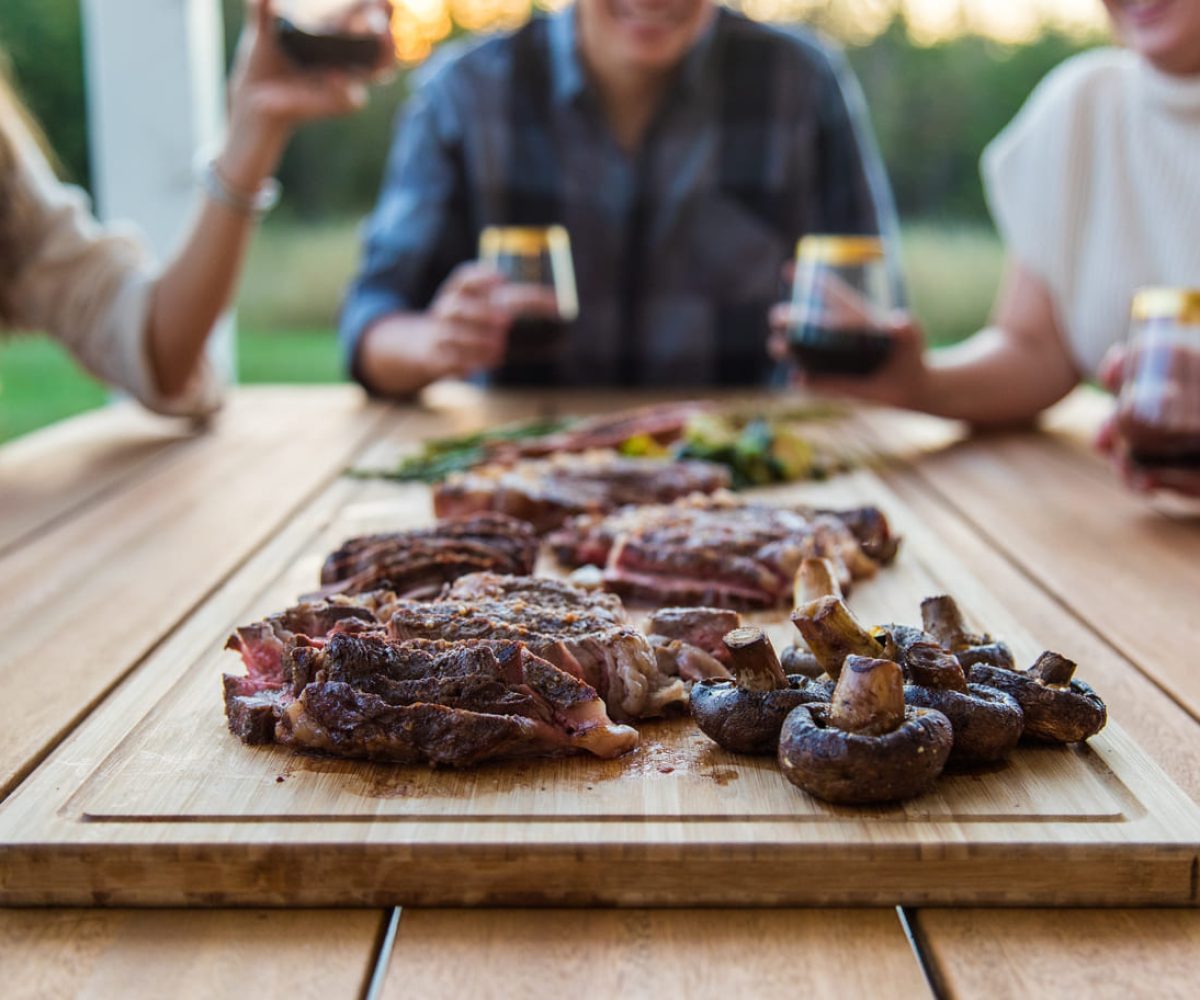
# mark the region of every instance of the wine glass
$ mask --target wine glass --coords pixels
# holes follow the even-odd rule
[[[1143,288],[1134,296],[1122,387],[1118,397],[1117,425],[1133,464],[1147,470],[1179,469],[1200,470],[1200,289]]]
[[[876,371],[889,357],[894,342],[886,329],[888,315],[895,304],[883,239],[872,236],[809,235],[799,240],[787,339],[789,353],[797,364],[812,374],[863,376]]]
[[[484,229],[480,236],[479,259],[504,275],[505,283],[496,293],[498,302],[510,311],[514,318],[508,341],[508,361],[545,361],[557,353],[565,341],[567,324],[577,319],[579,309],[569,235],[564,226],[556,225],[547,227],[492,226]]]
[[[275,0],[274,5],[277,40],[283,52],[298,65],[307,68],[334,68],[369,71],[378,68],[385,60],[385,47],[390,39],[388,5],[382,0]]]

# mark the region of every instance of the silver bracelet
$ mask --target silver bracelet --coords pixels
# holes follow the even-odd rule
[[[277,206],[281,196],[282,186],[276,178],[267,178],[253,195],[248,196],[232,189],[224,179],[217,167],[216,159],[206,161],[199,173],[199,182],[202,189],[209,198],[241,214],[257,219],[261,218]]]

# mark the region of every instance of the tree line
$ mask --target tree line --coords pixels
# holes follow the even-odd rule
[[[868,45],[847,46],[847,55],[862,84],[902,217],[910,219],[986,220],[987,214],[978,174],[978,158],[985,144],[1011,119],[1034,86],[1053,66],[1093,43],[1051,30],[1028,45],[1007,46],[971,34],[929,46],[915,45],[902,15],[897,15],[883,33]],[[45,129],[66,177],[87,187],[89,172],[79,0],[6,0],[0,9],[0,47],[8,53],[11,74]],[[281,170],[288,209],[304,219],[363,213],[373,204],[388,147],[394,115],[408,93],[405,73],[374,94],[369,109],[354,118],[308,126],[294,139]],[[241,21],[242,0],[223,0],[229,53]]]

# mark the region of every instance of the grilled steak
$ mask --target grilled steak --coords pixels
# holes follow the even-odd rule
[[[660,716],[669,705],[686,703],[686,688],[678,676],[663,675],[646,637],[625,622],[623,612],[610,595],[589,593],[561,583],[533,578],[509,584],[469,577],[457,582],[444,597],[432,602],[399,601],[391,610],[388,632],[397,642],[414,639],[475,640],[517,640],[562,670],[589,683],[600,693],[614,718],[627,719]]]
[[[668,640],[678,640],[700,649],[722,662],[729,663],[729,653],[722,640],[726,633],[740,627],[740,619],[737,612],[725,609],[702,607],[670,607],[657,610],[648,617],[645,630],[650,637],[658,636]]]
[[[709,493],[730,486],[728,469],[709,462],[622,457],[610,451],[581,454],[561,454],[543,459],[520,462],[514,465],[492,464],[452,475],[434,488],[434,507],[438,517],[463,516],[485,511],[496,511],[530,522],[539,532],[556,528],[573,515],[608,512],[625,505],[663,503],[694,493]]]
[[[826,557],[833,563],[843,586],[875,572],[878,564],[864,551],[863,544],[836,512],[819,512],[804,507],[788,508],[740,500],[727,493],[706,497],[689,497],[668,505],[624,508],[608,516],[585,515],[573,519],[548,539],[560,561],[570,566],[593,564],[604,567],[604,587],[624,596],[645,599],[658,604],[703,605],[740,609],[767,608],[781,605],[790,600],[794,575],[803,557]],[[894,555],[896,543],[881,512],[853,511],[852,523],[866,534],[869,525],[872,550],[881,555]]]
[[[484,571],[518,574],[532,573],[538,550],[538,540],[530,525],[500,513],[486,513],[468,517],[443,520],[432,528],[352,538],[327,558],[321,572],[322,594],[354,594],[386,588],[401,597],[416,598],[436,595],[444,584],[466,574]]]
[[[357,636],[335,634],[322,649],[298,647],[295,654],[308,661],[304,672],[312,676],[294,701],[284,707],[275,734],[278,743],[353,757],[409,763],[425,761],[438,765],[465,766],[500,757],[555,755],[583,751],[602,757],[616,757],[637,745],[637,731],[611,723],[594,689],[536,656],[519,642],[447,643],[393,643],[378,635]]]
[[[557,433],[528,439],[493,443],[489,450],[492,457],[502,461],[512,461],[520,457],[536,457],[554,454],[575,453],[604,448],[616,448],[632,437],[644,437],[663,445],[678,440],[689,421],[697,414],[712,411],[716,405],[707,401],[684,401],[649,405],[577,421],[568,428]]]

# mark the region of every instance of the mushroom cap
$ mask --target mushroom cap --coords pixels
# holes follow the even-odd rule
[[[912,706],[905,707],[905,721],[894,731],[878,736],[865,736],[840,730],[828,724],[829,704],[799,705],[786,719],[779,738],[778,760],[786,779],[816,797],[835,804],[864,804],[888,802],[911,798],[926,790],[943,770],[953,744],[953,731],[949,720],[936,710]]]
[[[701,731],[724,749],[738,753],[758,754],[775,752],[783,722],[790,712],[799,705],[814,702],[829,702],[833,688],[832,682],[815,682],[801,675],[789,675],[787,688],[763,691],[739,688],[733,680],[707,679],[692,686],[690,698],[691,713]]]
[[[971,668],[970,679],[973,683],[989,686],[1011,695],[1019,704],[1024,715],[1024,736],[1034,740],[1052,743],[1067,743],[1084,741],[1103,729],[1107,721],[1107,710],[1104,702],[1087,683],[1073,679],[1066,685],[1048,685],[1022,671],[1014,671],[978,664]]]
[[[973,666],[980,664],[1010,670],[1015,669],[1015,659],[1010,648],[1003,641],[992,641],[958,650],[954,654],[965,671],[969,671]]]
[[[796,674],[815,679],[827,676],[824,669],[813,654],[805,648],[796,643],[785,648],[780,657],[781,666],[788,675]]]
[[[1016,699],[1002,691],[979,684],[968,684],[967,692],[907,685],[904,694],[906,704],[938,710],[948,718],[953,729],[954,739],[950,757],[951,762],[966,764],[984,763],[1002,760],[1015,748],[1023,732],[1023,713]]]

